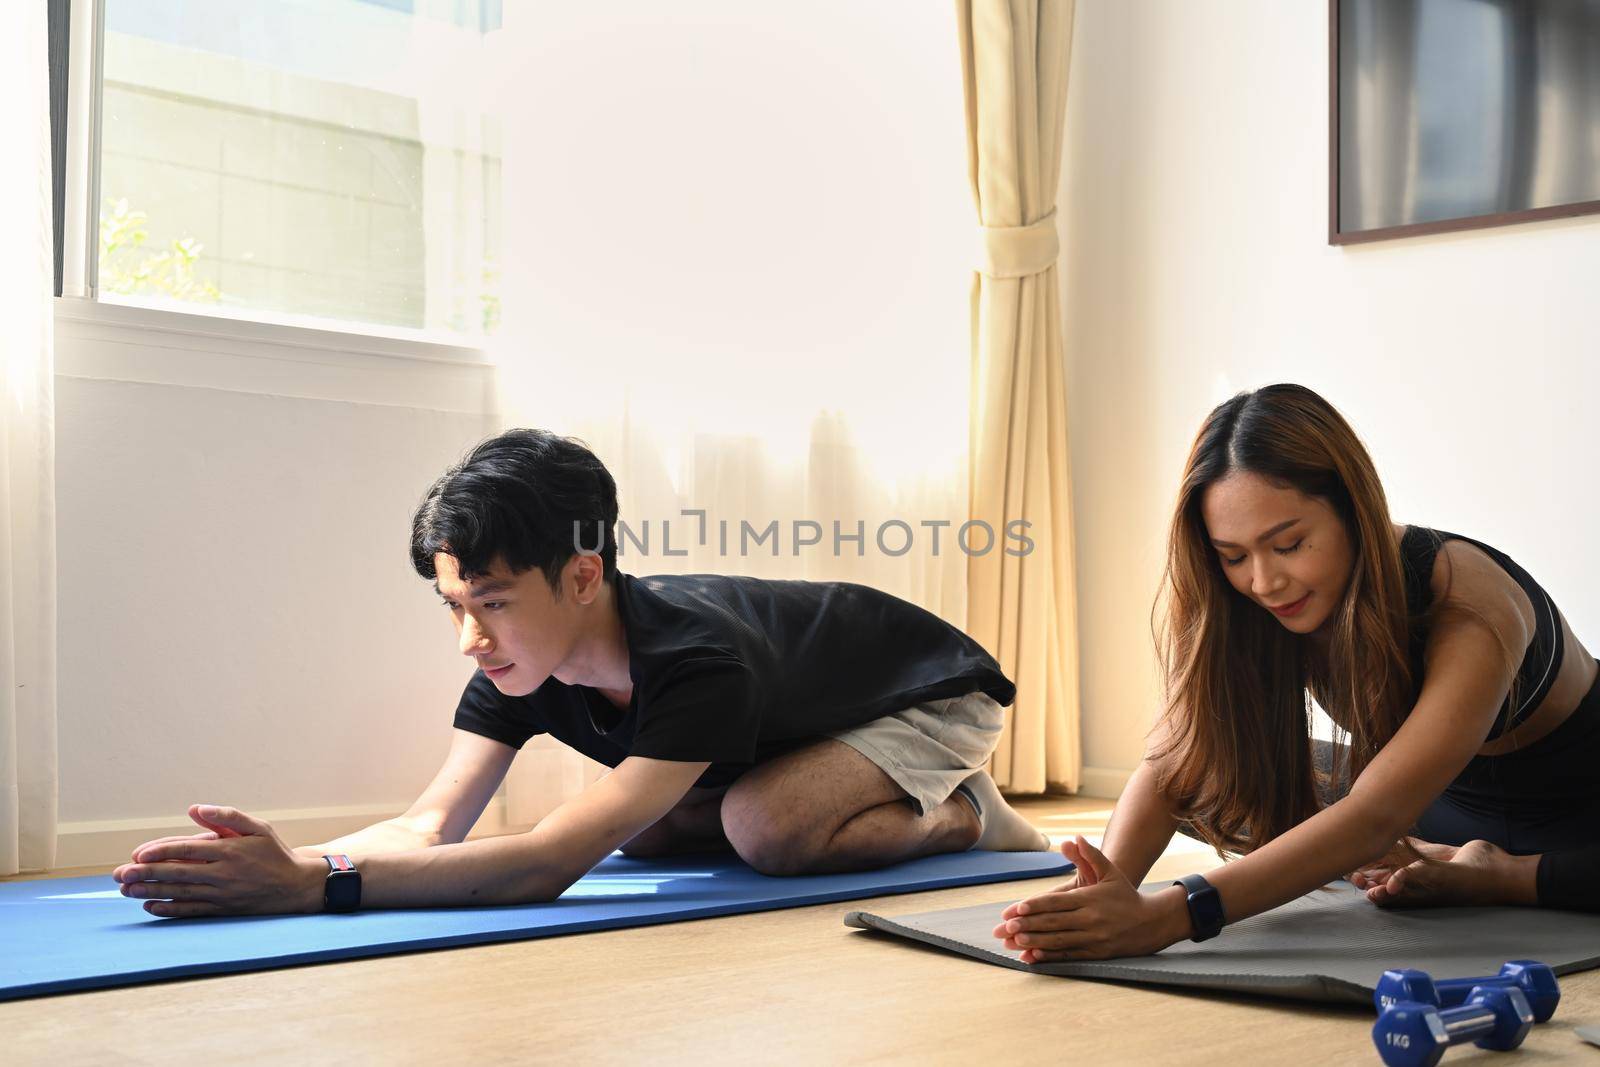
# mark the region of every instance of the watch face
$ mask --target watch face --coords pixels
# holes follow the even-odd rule
[[[1190,875],[1178,881],[1186,890],[1188,908],[1193,929],[1192,940],[1203,941],[1216,935],[1226,923],[1219,892],[1200,875]]]
[[[361,892],[361,878],[360,873],[352,869],[331,871],[326,879],[324,900],[326,911],[352,911],[359,907]]]

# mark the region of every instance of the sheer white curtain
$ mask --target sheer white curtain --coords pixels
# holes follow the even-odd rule
[[[48,868],[54,863],[57,799],[55,648],[56,644],[53,419],[51,166],[49,130],[46,4],[29,2],[9,11],[0,75],[7,106],[0,110],[0,144],[7,146],[8,160],[0,169],[0,201],[8,211],[7,269],[0,279],[0,402],[0,674],[0,875]]]
[[[966,562],[955,541],[968,512],[970,362],[967,287],[973,260],[956,22],[950,7],[917,0],[751,5],[741,0],[507,6],[503,96],[528,101],[505,119],[506,318],[495,347],[506,423],[541,426],[585,438],[617,476],[624,519],[649,548],[623,540],[621,568],[633,574],[700,571],[866,582],[965,624]],[[512,813],[530,814],[558,799],[559,755],[522,759],[507,784]]]

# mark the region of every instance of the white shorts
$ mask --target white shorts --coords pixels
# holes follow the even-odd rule
[[[906,792],[917,814],[924,815],[940,806],[963,780],[985,765],[997,746],[1004,723],[1004,708],[985,693],[977,692],[963,696],[926,702],[830,736],[851,746],[881,769]]]

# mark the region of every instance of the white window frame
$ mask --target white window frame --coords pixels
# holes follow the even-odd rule
[[[62,295],[56,299],[57,373],[71,377],[145,382],[486,414],[494,414],[493,365],[482,343],[443,341],[400,328],[258,312],[245,317],[102,301],[96,290],[98,244],[103,0],[71,0],[67,102]]]

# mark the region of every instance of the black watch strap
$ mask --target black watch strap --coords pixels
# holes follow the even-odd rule
[[[333,913],[349,913],[359,909],[361,900],[361,875],[354,864],[347,855],[338,854],[322,856],[330,868],[325,880],[324,910]]]
[[[1172,883],[1183,886],[1187,895],[1187,903],[1193,931],[1191,941],[1200,942],[1215,937],[1226,923],[1226,919],[1220,895],[1204,876],[1192,873]]]

